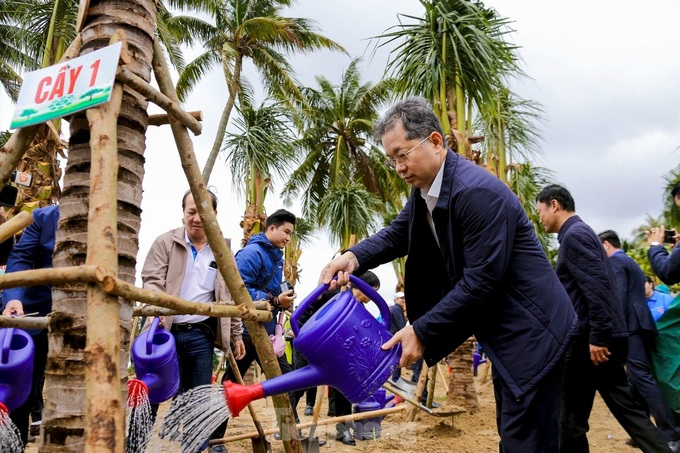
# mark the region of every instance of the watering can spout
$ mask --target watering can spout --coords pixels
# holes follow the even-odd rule
[[[148,387],[143,380],[137,379],[130,379],[127,384],[128,388],[128,392],[127,407],[137,407],[141,405],[143,401],[148,399],[149,391]]]
[[[262,398],[265,396],[262,384],[256,384],[248,386],[241,385],[227,380],[223,385],[224,386],[226,402],[232,416],[237,417],[242,409],[248,405],[251,401]]]

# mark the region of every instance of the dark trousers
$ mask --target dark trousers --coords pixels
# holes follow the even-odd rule
[[[586,453],[590,451],[586,434],[589,428],[588,421],[592,408],[596,390],[600,394],[610,411],[628,434],[644,453],[670,452],[667,443],[645,413],[643,408],[634,400],[624,366],[626,362],[627,352],[627,338],[612,340],[609,349],[611,354],[608,361],[595,366],[591,361],[588,338],[581,335],[572,340],[567,352],[562,404],[560,446],[560,453]]]
[[[329,391],[329,412],[332,408],[334,416],[339,416],[350,415],[352,412],[352,403],[338,390],[330,386]],[[353,427],[353,423],[350,421],[342,423],[336,423],[337,435],[338,439],[348,430]]]
[[[496,405],[496,418],[498,432],[501,438],[499,445],[499,453],[557,453],[559,442],[559,422],[561,387],[564,368],[564,358],[555,365],[553,369],[530,390],[518,398],[514,396],[498,372],[496,368],[492,368],[492,375]]]
[[[29,431],[29,417],[36,403],[38,396],[42,399],[42,395],[44,383],[44,377],[48,352],[48,339],[47,330],[43,330],[37,334],[32,336],[34,343],[33,374],[31,391],[25,403],[11,412],[10,417],[12,421],[19,430],[22,442],[26,445]]]
[[[243,336],[243,340],[246,352],[243,358],[237,361],[238,369],[242,377],[255,360],[261,367],[261,363],[256,351],[254,344],[249,336]],[[236,375],[228,362],[226,370],[221,380],[222,384],[227,381],[237,382]],[[228,421],[218,426],[211,436],[211,439],[220,439],[224,437],[228,423]],[[292,366],[288,363],[285,354],[278,358],[279,365],[283,374],[293,371]],[[300,421],[294,403],[295,393],[290,391],[289,396],[296,422]]]
[[[302,398],[303,394],[306,394],[306,406],[314,406],[316,398],[317,390],[316,386],[309,388],[298,390],[294,392],[294,400],[291,400],[291,404],[296,408],[299,401]],[[306,358],[295,349],[293,349],[293,368],[296,370],[304,367],[308,365]]]
[[[634,397],[654,419],[657,427],[667,442],[680,440],[680,429],[676,425],[672,410],[651,371],[649,364],[649,349],[641,334],[630,334],[628,338],[629,349],[626,366],[628,377],[633,390]]]

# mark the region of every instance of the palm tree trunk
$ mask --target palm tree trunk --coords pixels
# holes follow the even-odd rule
[[[466,408],[470,413],[474,413],[478,407],[478,402],[474,382],[474,378],[472,368],[472,362],[473,344],[472,340],[468,340],[451,353],[447,358],[450,370],[449,389],[447,393],[447,404],[452,404],[461,406]]]
[[[44,439],[40,452],[122,451],[125,446],[111,439],[98,438],[101,433],[87,432],[95,446],[85,445],[85,372],[87,357],[84,350],[86,343],[86,316],[87,294],[84,287],[54,287],[53,292],[53,313],[49,324],[50,347],[47,366],[45,390],[45,408],[43,414]],[[140,221],[145,138],[147,123],[147,100],[126,87],[124,91],[117,129],[117,145],[120,162],[117,184],[118,276],[127,282],[134,283]],[[80,113],[70,118],[70,147],[60,207],[60,218],[54,253],[54,266],[59,267],[84,264],[87,256],[87,229],[91,163],[90,132],[85,114]],[[154,0],[108,0],[91,4],[82,32],[83,42],[82,53],[101,48],[119,27],[125,31],[131,58],[126,67],[146,81],[150,79],[156,11]],[[109,366],[110,379],[124,382],[127,377],[127,360],[129,353],[129,333],[132,308],[128,302],[118,302],[120,323],[109,327],[114,330],[120,328],[120,353]],[[117,438],[119,426],[108,426],[103,431]]]
[[[240,78],[242,67],[242,61],[239,57],[235,63],[233,77],[226,77],[229,91],[229,97],[222,114],[215,139],[209,155],[202,172],[202,176],[205,184],[207,185],[209,181],[216,159],[221,149],[232,109],[235,104],[235,100],[240,86]],[[229,73],[225,66],[225,76]]]

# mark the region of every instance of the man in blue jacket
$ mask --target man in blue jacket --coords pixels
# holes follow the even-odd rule
[[[400,330],[382,348],[389,348],[401,342],[402,352],[400,367],[409,366],[422,355],[431,367],[474,334],[492,361],[501,452],[557,452],[559,403],[564,354],[576,317],[568,297],[553,270],[517,197],[500,181],[490,173],[449,149],[439,120],[424,98],[409,98],[395,104],[374,127],[377,136],[381,137],[389,164],[413,189],[405,207],[389,226],[353,247],[325,267],[320,278],[325,283],[338,276],[332,287],[347,281],[347,273],[358,273],[407,255],[405,274],[405,291],[407,311],[411,324]]]
[[[628,333],[623,308],[619,299],[614,276],[606,254],[598,235],[575,214],[575,203],[569,192],[561,186],[549,185],[541,190],[535,201],[540,220],[548,233],[558,233],[557,238],[560,244],[556,272],[570,297],[578,317],[578,329],[567,351],[564,379],[560,441],[560,453],[587,453],[589,449],[587,437],[588,421],[597,390],[612,413],[637,445],[645,452],[671,452],[669,446],[638,403],[634,400],[625,369],[628,347]]]
[[[53,268],[52,259],[54,249],[57,225],[59,218],[59,208],[57,205],[33,210],[33,223],[25,229],[20,239],[10,254],[7,262],[6,273],[35,269]],[[34,342],[34,368],[31,394],[25,403],[13,411],[10,416],[20,432],[21,438],[25,446],[28,438],[29,426],[29,417],[35,405],[41,405],[45,371],[48,352],[48,336],[47,329],[27,329]],[[4,304],[2,314],[8,316],[15,315],[20,316],[31,313],[44,317],[52,311],[52,300],[51,285],[35,285],[35,286],[11,288],[4,290],[3,297]]]

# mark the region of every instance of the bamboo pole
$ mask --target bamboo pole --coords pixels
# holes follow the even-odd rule
[[[119,374],[121,333],[118,298],[107,292],[100,285],[89,285],[87,292],[87,333],[84,353],[85,365],[86,405],[85,453],[110,452],[123,453],[125,446],[125,430],[121,384]],[[117,275],[118,269],[117,200],[118,159],[117,140],[117,122],[123,95],[123,85],[115,82],[109,102],[87,110],[86,114],[90,128],[91,163],[86,264],[98,263]],[[109,44],[121,41],[123,45],[122,55],[126,53],[127,43],[123,30],[116,30],[110,40]]]
[[[47,328],[48,324],[48,317],[18,317],[6,316],[0,315],[0,327],[15,327],[23,329],[43,329]]]
[[[215,317],[236,317],[244,319],[252,319],[258,322],[267,322],[272,319],[272,315],[269,311],[250,309],[244,306],[230,306],[219,304],[210,304],[190,301],[181,299],[166,293],[139,288],[120,279],[111,275],[107,275],[102,282],[102,289],[106,292],[112,295],[122,297],[128,300],[138,301],[182,312]]]
[[[193,145],[185,128],[173,116],[171,126],[179,152],[181,162],[199,212],[205,232],[221,273],[233,298],[238,305],[244,305],[249,309],[253,309],[253,302],[242,280],[231,252],[224,241],[224,237],[218,224],[193,149]],[[249,319],[243,321],[250,335],[267,378],[281,375],[281,371],[268,336],[263,326]],[[297,435],[292,408],[287,394],[273,396],[278,421],[281,428],[286,453],[302,453],[302,447]],[[160,90],[174,102],[178,100],[160,44],[156,39],[154,43],[153,68]]]
[[[0,242],[4,242],[6,240],[10,238],[23,229],[32,224],[33,220],[32,215],[28,212],[22,211],[1,225],[0,226]]]
[[[400,412],[406,409],[405,405],[401,405],[367,412],[354,413],[343,416],[339,416],[321,420],[316,423],[317,426],[323,426],[336,423],[343,423],[350,421],[384,416]],[[223,438],[210,441],[210,445],[222,444],[256,437],[260,434],[256,431],[254,432],[239,434]],[[302,429],[310,427],[315,422],[304,422],[296,425],[296,429]],[[270,435],[280,432],[276,427],[264,430],[264,435]]]
[[[123,67],[119,67],[116,75],[116,79],[132,88],[165,110],[184,126],[191,130],[196,135],[200,135],[202,131],[202,125],[194,117],[183,110],[177,100],[173,100],[155,89],[148,83],[131,71]]]
[[[442,369],[442,364],[438,363],[437,367],[437,371],[440,378],[447,394],[448,394],[449,390],[449,386],[447,382],[447,380],[444,373]]]
[[[436,372],[436,368],[439,366],[436,363],[435,366],[428,369],[428,379],[426,385],[428,392],[426,403],[426,407],[431,408],[432,406],[432,402],[434,398],[435,387],[437,375]]]
[[[170,118],[168,114],[156,114],[152,115],[149,115],[148,120],[148,126],[157,126],[166,125],[170,123]],[[203,121],[203,116],[202,111],[192,111],[186,113],[198,121]]]

